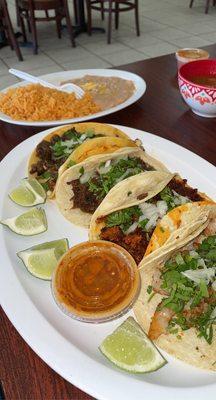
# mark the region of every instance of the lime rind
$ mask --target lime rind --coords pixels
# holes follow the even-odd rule
[[[24,236],[31,236],[36,235],[42,233],[46,231],[48,226],[45,211],[41,208],[34,208],[30,210],[18,216],[17,216],[0,221],[0,223],[6,226],[12,231],[17,234]]]
[[[45,280],[51,280],[52,273],[54,268],[49,269],[42,272],[40,268],[36,268],[36,269],[30,265],[29,264],[29,256],[34,254],[38,255],[42,254],[42,256],[47,254],[51,251],[50,256],[51,254],[51,259],[53,254],[56,260],[55,265],[56,265],[59,260],[63,255],[64,253],[68,251],[69,247],[69,243],[67,238],[60,239],[48,242],[45,242],[38,245],[32,246],[32,247],[25,250],[23,250],[17,253],[17,256],[20,258],[27,269],[34,277]]]
[[[130,317],[110,335],[103,341],[99,348],[103,355],[110,361],[118,367],[128,372],[136,374],[153,372],[164,366],[167,362],[156,347],[137,323],[132,317]]]

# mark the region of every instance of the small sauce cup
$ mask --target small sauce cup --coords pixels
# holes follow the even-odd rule
[[[138,296],[140,288],[140,277],[137,265],[132,257],[126,250],[119,246],[110,242],[100,241],[91,241],[82,243],[73,247],[66,253],[62,257],[54,272],[52,280],[52,293],[57,304],[65,314],[75,319],[85,322],[92,322],[96,323],[105,322],[121,316],[131,308]]]
[[[183,65],[189,62],[197,60],[204,60],[209,58],[209,53],[206,51],[201,49],[191,48],[184,48],[179,50],[174,54],[176,55],[178,69]]]

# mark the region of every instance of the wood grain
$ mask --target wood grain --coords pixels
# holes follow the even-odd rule
[[[201,118],[192,113],[182,99],[178,89],[176,77],[176,62],[173,54],[131,64],[118,68],[138,74],[147,81],[147,92],[138,102],[124,110],[101,119],[98,121],[128,126],[148,131],[177,143],[183,146],[216,165],[216,124],[214,119]],[[67,382],[52,370],[34,353],[17,332],[2,310],[1,314],[1,331],[0,344],[1,348],[0,375],[3,389],[6,399],[27,400],[31,399],[62,400],[70,399],[75,400],[89,400],[93,398]],[[11,149],[24,140],[43,129],[35,128],[21,127],[0,122],[0,157],[3,158]],[[213,59],[216,55],[216,45],[206,47]]]

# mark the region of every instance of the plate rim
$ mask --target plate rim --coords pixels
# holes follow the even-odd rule
[[[85,363],[87,368],[76,367],[73,372],[73,377],[64,371],[62,373],[62,368],[60,360],[55,364],[50,358],[50,351],[44,345],[43,340],[38,347],[38,342],[32,344],[32,333],[28,326],[27,321],[22,319],[22,314],[19,309],[18,305],[12,304],[12,300],[6,290],[6,284],[4,280],[0,278],[0,296],[2,306],[6,314],[19,333],[36,354],[61,376],[74,385],[90,395],[102,400],[112,399],[112,400],[124,398],[125,400],[132,397],[121,396],[122,392],[119,388],[124,387],[129,380],[134,394],[135,387],[146,392],[144,394],[154,395],[159,394],[161,400],[170,398],[174,395],[177,400],[181,399],[183,394],[190,393],[190,395],[196,395],[197,400],[203,396],[203,387],[206,395],[211,395],[215,391],[216,383],[193,387],[173,387],[158,385],[144,381],[132,380],[128,379],[128,375],[120,371],[101,364],[79,349],[75,348],[74,344],[70,342],[57,331],[37,308],[28,296],[13,270],[11,264],[6,272],[12,270],[12,276],[6,274],[10,283],[16,285],[16,292],[22,296],[27,300],[26,312],[32,313],[32,307],[37,316],[37,327],[46,328],[50,331],[52,337],[53,331],[57,342],[63,342],[65,347],[69,346],[71,355],[76,360],[77,356],[82,358],[81,364]],[[120,129],[127,130],[144,134],[150,134],[154,142],[161,141],[165,141],[168,147],[176,146],[186,153],[197,163],[202,162],[205,171],[210,169],[210,174],[215,172],[215,167],[206,160],[187,149],[171,141],[147,132],[120,125],[113,125]],[[30,143],[34,143],[48,132],[57,128],[51,128],[26,139],[8,153],[0,163],[0,171],[8,165],[12,159],[21,148],[26,146],[26,142]],[[89,371],[96,366],[97,376],[101,377],[97,383],[93,382],[89,383]],[[116,394],[104,392],[104,387],[111,378],[113,385],[120,385],[115,387]],[[5,245],[3,230],[0,233],[0,241]],[[3,200],[2,196],[0,200],[0,206],[2,207]],[[105,384],[103,387],[103,376],[105,376]],[[80,370],[82,373],[81,380],[79,374]],[[4,273],[0,269],[0,276]],[[44,339],[43,333],[40,338]],[[198,394],[198,389],[200,392],[200,397]],[[142,398],[137,395],[137,399]],[[35,339],[36,331],[33,336]],[[4,258],[3,250],[2,257]],[[9,258],[9,263],[12,264]]]
[[[132,96],[124,102],[116,106],[106,110],[86,116],[68,119],[49,121],[29,121],[15,120],[0,111],[0,120],[7,123],[14,125],[15,124],[21,126],[42,127],[59,126],[65,124],[77,123],[82,122],[89,121],[93,119],[97,119],[111,114],[119,111],[128,107],[133,104],[137,101],[145,94],[147,87],[146,81],[140,76],[132,72],[116,69],[108,68],[110,69],[84,69],[64,71],[64,70],[47,74],[40,75],[39,78],[44,79],[52,79],[53,76],[57,76],[66,73],[66,75],[73,74],[91,74],[95,75],[99,74],[101,75],[111,71],[117,74],[119,78],[121,74],[128,75],[128,79],[131,79],[134,83],[138,78],[139,84]],[[24,81],[20,81],[1,90],[0,89],[0,93],[5,93],[9,89],[13,88],[27,85],[28,83]]]

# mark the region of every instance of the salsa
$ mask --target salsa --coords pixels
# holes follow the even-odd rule
[[[190,78],[190,81],[197,84],[210,87],[212,88],[216,88],[216,74],[212,75],[201,75],[195,76]]]
[[[112,243],[100,241],[82,243],[70,249],[61,260],[56,270],[53,280],[53,292],[59,306],[68,314],[80,320],[93,321],[101,322],[108,319],[112,319],[126,311],[132,304],[137,294],[139,287],[139,273],[136,265],[132,257],[122,248]]]

